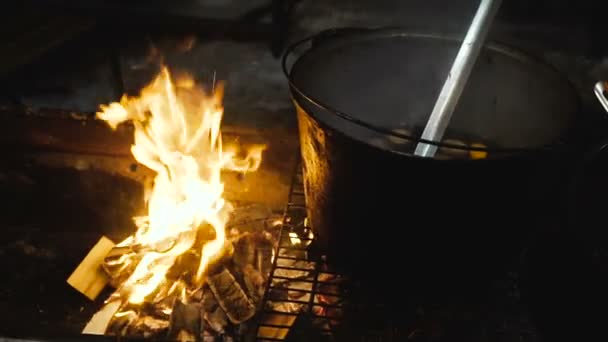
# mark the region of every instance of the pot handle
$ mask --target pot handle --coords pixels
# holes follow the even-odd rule
[[[605,93],[608,89],[608,81],[601,81],[596,83],[594,90],[595,94],[599,101],[602,105],[604,109],[608,112],[608,100],[606,97]]]

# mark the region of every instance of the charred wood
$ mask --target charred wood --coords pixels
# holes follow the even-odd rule
[[[208,287],[204,287],[203,292],[202,304],[201,308],[203,317],[206,324],[212,331],[218,334],[223,334],[228,323],[228,319],[226,315],[220,306],[212,293]]]
[[[248,265],[243,268],[242,272],[244,280],[245,286],[250,297],[256,308],[261,301],[263,297],[265,288],[265,280],[261,272],[256,269],[251,265]]]
[[[168,334],[167,336],[169,340],[188,341],[200,341],[202,329],[201,326],[201,303],[191,303],[185,304],[180,300],[176,300],[172,311]]]
[[[223,268],[219,273],[208,276],[208,284],[219,305],[233,324],[239,324],[251,318],[255,313],[255,306],[235,278],[227,268]]]

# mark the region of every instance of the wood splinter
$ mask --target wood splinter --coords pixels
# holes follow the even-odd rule
[[[109,282],[110,278],[101,267],[108,253],[114,248],[115,243],[103,235],[95,246],[89,252],[86,256],[67,280],[68,284],[91,300],[95,300]]]
[[[121,301],[115,300],[104,305],[104,307],[95,314],[87,324],[82,331],[82,334],[104,335],[112,319],[121,306]]]

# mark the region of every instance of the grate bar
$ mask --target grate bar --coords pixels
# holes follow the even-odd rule
[[[285,266],[277,266],[276,269],[279,270],[290,270],[297,271],[310,272],[314,271],[314,268],[304,268]]]
[[[284,288],[286,287],[271,286],[270,289],[273,290],[287,292],[291,291],[294,292],[298,292],[306,294],[310,294],[323,296],[340,297],[341,294],[337,293],[331,293],[316,291],[304,290],[300,289]]]
[[[308,247],[304,247],[286,246],[280,246],[279,249],[286,249],[292,251],[308,251]]]
[[[312,305],[313,307],[330,308],[334,308],[339,309],[343,307],[340,303],[336,304],[315,303],[309,304],[311,302],[309,301],[304,301],[292,299],[288,299],[290,300],[270,300],[268,301],[272,303],[293,304],[298,304],[307,305],[305,306]]]
[[[336,284],[332,282],[316,280],[312,279],[304,279],[296,277],[292,278],[280,276],[272,276],[272,280],[283,280],[292,281],[305,282],[318,284],[323,285],[336,285]]]
[[[262,313],[273,315],[282,315],[297,316],[301,313],[297,312],[286,312],[275,310],[264,310],[266,311],[262,311]],[[264,326],[266,324],[260,324]]]
[[[278,259],[286,260],[301,261],[309,262],[309,259],[305,258],[292,257],[288,256],[277,256]]]

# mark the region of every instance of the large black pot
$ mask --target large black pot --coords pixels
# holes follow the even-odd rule
[[[312,226],[321,249],[332,264],[351,276],[381,286],[391,298],[396,289],[406,288],[417,297],[428,292],[435,296],[447,289],[477,291],[518,252],[521,243],[535,226],[538,213],[557,204],[558,185],[562,179],[567,137],[579,107],[578,97],[570,84],[551,68],[506,46],[489,45],[484,48],[446,133],[446,138],[488,146],[479,149],[487,158],[472,160],[474,149],[444,140],[437,158],[418,158],[412,153],[459,47],[458,39],[409,33],[396,29],[370,30],[347,29],[327,32],[295,44],[285,56],[284,63],[298,117],[306,196]],[[307,48],[288,71],[289,57],[306,44]],[[404,275],[407,282],[397,282],[395,275]]]

